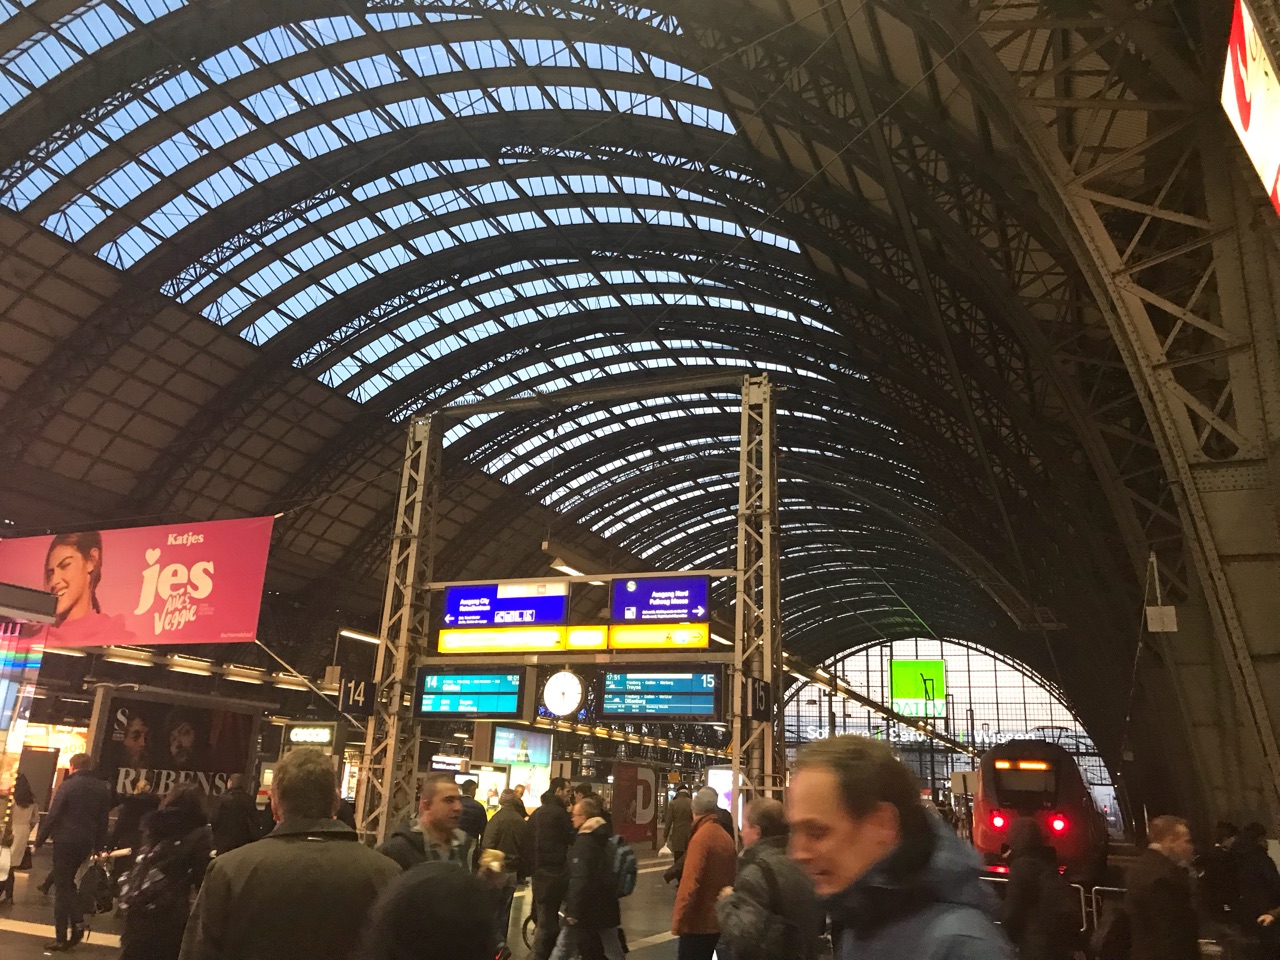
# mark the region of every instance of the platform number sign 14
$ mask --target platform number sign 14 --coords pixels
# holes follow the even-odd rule
[[[374,686],[372,679],[368,678],[356,677],[358,678],[341,678],[339,684],[339,710],[354,716],[368,717],[372,715],[374,700],[373,692]]]

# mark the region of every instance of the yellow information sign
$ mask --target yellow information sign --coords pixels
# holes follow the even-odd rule
[[[502,627],[471,629],[442,629],[439,633],[438,649],[441,654],[515,653],[532,653],[565,649],[568,629],[562,626],[546,627]]]
[[[568,627],[567,649],[572,650],[607,650],[609,628],[603,625],[589,625],[587,626],[572,626]]]
[[[688,624],[615,624],[609,628],[609,649],[688,649],[705,648],[709,646],[709,625],[704,623]]]

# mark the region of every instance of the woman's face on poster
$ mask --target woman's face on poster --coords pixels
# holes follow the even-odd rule
[[[60,545],[52,550],[46,565],[45,576],[47,590],[57,598],[56,615],[60,620],[80,618],[92,611],[91,596],[91,577],[97,563],[97,550],[90,550],[90,557],[86,558],[74,546]]]

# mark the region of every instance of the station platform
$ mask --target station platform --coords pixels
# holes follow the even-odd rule
[[[661,874],[672,861],[643,855],[643,851],[636,851],[641,856],[636,890],[621,902],[623,924],[630,946],[629,956],[642,960],[674,960],[677,954],[675,939],[670,934],[670,918],[675,896],[675,885],[664,884]],[[4,960],[27,960],[56,955],[44,952],[44,944],[53,939],[52,914],[52,897],[41,894],[35,887],[49,872],[49,851],[45,849],[36,854],[32,870],[17,873],[14,904],[0,905],[0,957]],[[87,958],[116,958],[119,954],[119,935],[124,921],[111,915],[93,917],[89,939],[70,952],[71,956]],[[530,910],[528,886],[518,893],[515,903],[509,944],[514,960],[526,960],[528,952],[520,936],[521,927]]]

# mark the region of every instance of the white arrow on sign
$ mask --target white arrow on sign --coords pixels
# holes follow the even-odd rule
[[[445,615],[443,619],[447,623],[452,623],[454,619],[451,615]]]
[[[700,606],[693,609],[693,613],[700,617],[705,613],[705,609]]]

